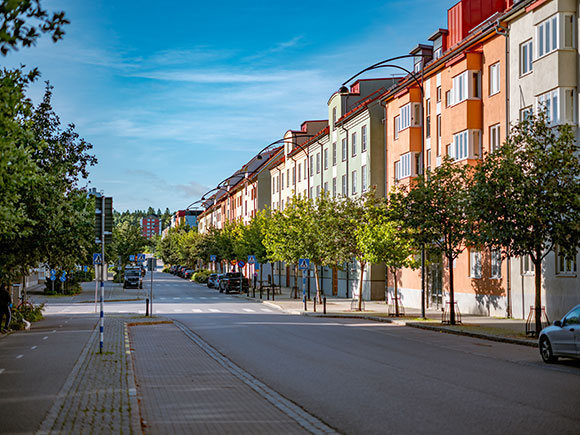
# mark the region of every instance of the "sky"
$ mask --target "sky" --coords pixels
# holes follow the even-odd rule
[[[42,76],[28,91],[35,104],[41,101],[46,79],[53,85],[53,107],[64,125],[74,123],[80,136],[92,144],[99,165],[91,168],[88,185],[113,197],[114,208],[119,211],[153,208],[184,209],[242,166],[268,144],[281,138],[288,129],[298,129],[304,120],[328,118],[327,101],[346,79],[369,65],[390,57],[406,54],[419,43],[428,43],[427,38],[439,28],[446,28],[447,10],[457,1],[449,0],[382,1],[366,0],[355,2],[332,0],[280,2],[260,0],[207,2],[176,0],[166,3],[148,0],[43,0],[42,5],[51,11],[63,10],[70,21],[63,39],[55,44],[46,35],[32,48],[23,48],[0,59],[2,66],[38,67]],[[399,73],[383,69],[362,77],[386,77]]]

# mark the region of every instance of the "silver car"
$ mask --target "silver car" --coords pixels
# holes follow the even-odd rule
[[[557,361],[559,357],[580,358],[580,305],[577,305],[571,310],[560,320],[555,321],[552,325],[545,328],[540,332],[539,339],[539,348],[542,359],[547,363],[552,363]]]

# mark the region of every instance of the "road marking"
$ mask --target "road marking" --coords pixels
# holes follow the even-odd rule
[[[192,309],[192,312],[199,313],[203,312],[202,311],[201,309]]]
[[[35,350],[37,348],[36,344],[35,346],[33,346],[32,345],[31,350]]]
[[[164,297],[160,297],[162,298],[158,298],[162,300],[167,299]]]
[[[182,298],[178,297],[175,297],[172,299],[176,300],[180,300]]]
[[[174,309],[174,312],[183,312],[183,310],[181,309]]]
[[[6,369],[2,368],[0,370],[0,374],[2,374],[5,370]]]
[[[47,340],[48,338],[48,336],[46,336],[42,338],[44,339],[42,340]]]
[[[264,312],[272,312],[272,310],[265,308],[260,309]]]
[[[25,355],[21,354],[17,356],[16,355],[16,359],[20,359],[24,357],[23,356]]]
[[[243,311],[248,312],[253,312],[251,313],[255,312],[253,309],[244,308]]]
[[[207,299],[207,297],[200,297],[200,299],[204,299],[203,300]]]
[[[220,298],[218,297],[211,297],[211,299],[212,299],[216,300]]]
[[[195,299],[192,297],[187,297],[186,299],[191,300]]]
[[[220,310],[216,309],[209,309],[210,312],[214,312],[215,313],[220,312]]]
[[[128,311],[119,311],[119,313],[128,313]]]

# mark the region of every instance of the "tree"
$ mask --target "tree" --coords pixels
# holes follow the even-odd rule
[[[417,241],[443,254],[447,261],[449,272],[450,317],[450,324],[455,324],[453,261],[464,251],[466,241],[473,231],[468,216],[469,192],[469,179],[473,167],[454,162],[447,157],[435,170],[419,176],[410,184],[401,186],[391,195],[391,199],[397,220],[404,223],[405,227],[413,233]]]
[[[535,267],[535,318],[536,334],[541,331],[541,267],[543,259],[555,248],[565,256],[575,256],[580,242],[580,163],[578,159],[580,148],[575,141],[573,129],[568,125],[552,126],[547,122],[545,112],[513,125],[509,135],[500,149],[488,155],[477,168],[471,193],[471,211],[477,224],[475,234],[480,242],[501,249],[505,256],[522,256],[529,255]]]
[[[0,15],[2,23],[0,27],[0,54],[5,55],[11,50],[17,50],[19,45],[26,47],[34,45],[42,33],[46,33],[50,34],[54,43],[62,38],[64,34],[63,26],[70,23],[65,17],[64,12],[57,12],[50,16],[48,12],[42,8],[40,0],[3,0],[0,4]]]
[[[141,253],[147,244],[147,239],[141,235],[141,229],[137,226],[131,225],[124,221],[113,229],[113,240],[112,247],[115,256],[120,258],[122,264],[126,264],[129,263],[129,256]]]
[[[384,263],[394,277],[395,315],[399,317],[397,270],[404,268],[417,268],[417,263],[413,256],[417,253],[417,247],[409,230],[404,228],[402,222],[393,219],[393,215],[389,211],[383,202],[375,205],[369,204],[364,211],[364,218],[361,223],[355,230],[357,245],[364,261],[371,263]]]

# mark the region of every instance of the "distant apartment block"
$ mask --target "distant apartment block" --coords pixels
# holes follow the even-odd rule
[[[150,239],[154,236],[161,234],[161,222],[159,218],[155,215],[150,215],[141,219],[141,228],[143,237]]]

